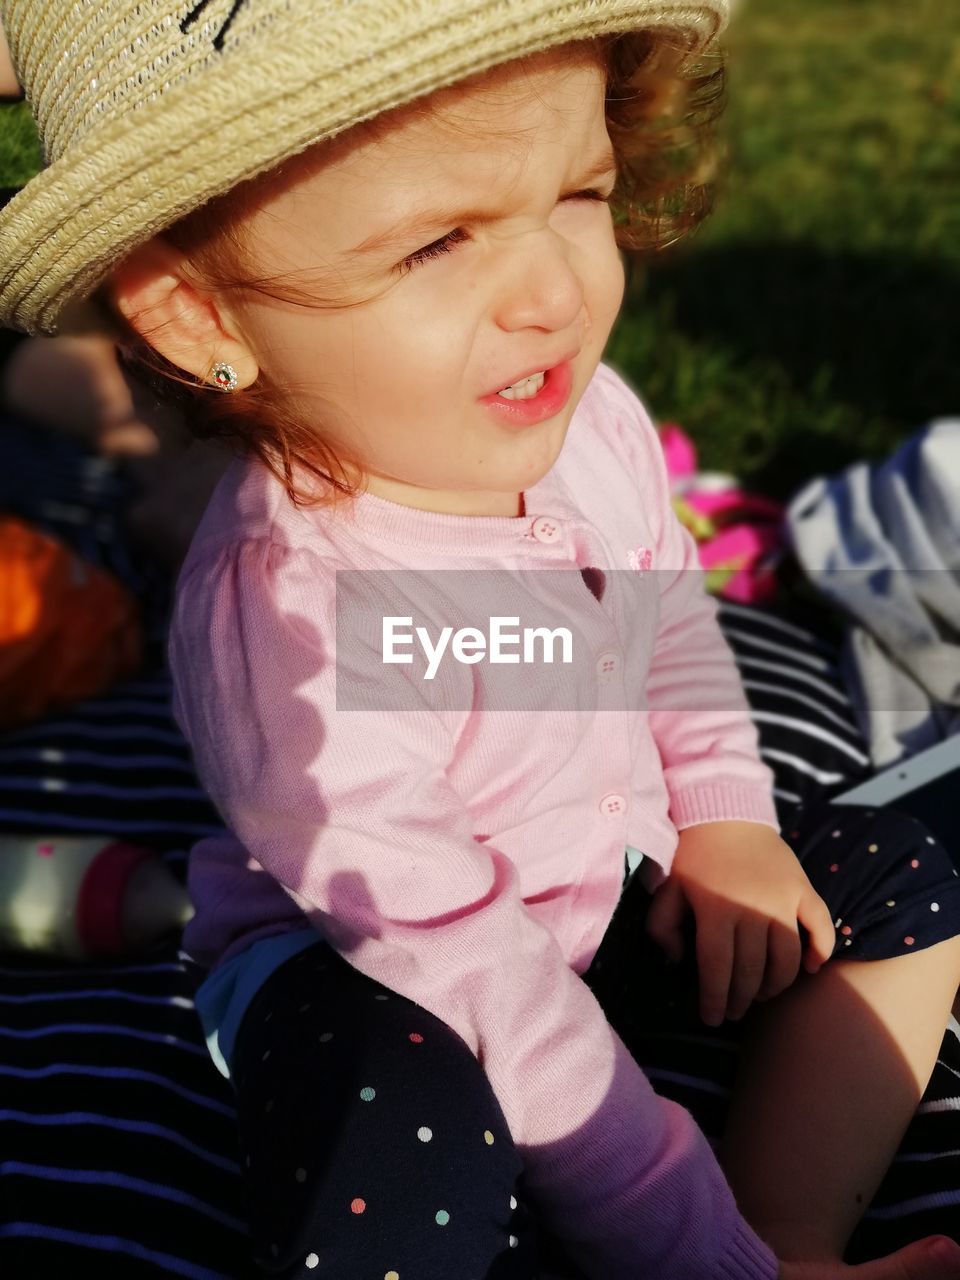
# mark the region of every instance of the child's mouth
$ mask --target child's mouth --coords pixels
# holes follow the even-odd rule
[[[573,370],[571,361],[566,360],[557,365],[529,376],[500,391],[481,397],[480,403],[490,408],[502,421],[519,426],[532,425],[543,421],[559,413],[567,403],[572,389]]]

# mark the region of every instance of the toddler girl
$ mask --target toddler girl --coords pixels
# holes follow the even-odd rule
[[[189,880],[197,911],[184,947],[212,971],[196,998],[214,1060],[235,1086],[257,1264],[264,1275],[410,1280],[536,1277],[547,1249],[586,1277],[674,1280],[840,1276],[844,1246],[884,1172],[931,1070],[958,980],[960,889],[942,850],[906,823],[853,811],[839,823],[809,813],[783,843],[736,672],[697,574],[695,548],[672,515],[658,438],[634,393],[600,359],[623,295],[619,247],[672,238],[684,222],[668,124],[685,109],[708,116],[716,82],[698,61],[725,19],[727,0],[340,0],[203,0],[198,4],[1,0],[14,58],[38,118],[49,164],[0,219],[0,321],[51,333],[66,302],[95,288],[170,380],[226,391],[204,429],[230,431],[244,443],[211,500],[180,575],[170,643],[177,716],[228,831],[193,850]],[[687,1111],[656,1094],[602,1007],[595,959],[622,890],[625,851],[654,893],[647,924],[712,1026],[778,996],[756,1016],[719,1163]],[[960,1248],[939,1238],[862,1269],[862,1277],[960,1275]],[[637,938],[634,970],[619,975],[652,1019],[665,974]]]

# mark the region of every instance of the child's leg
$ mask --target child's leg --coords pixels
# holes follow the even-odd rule
[[[305,950],[275,971],[256,995],[244,1017],[233,1053],[241,1163],[249,1194],[252,1245],[259,1274],[294,1280],[357,1280],[361,1277],[443,1280],[456,1276],[497,1276],[507,1280],[530,1280],[538,1274],[536,1223],[520,1198],[522,1163],[484,1071],[461,1038],[425,1009],[368,979],[324,943]]]
[[[788,834],[813,885],[829,905],[838,927],[836,955],[814,978],[803,974],[791,989],[752,1013],[725,1139],[723,1163],[746,1216],[784,1258],[839,1258],[885,1174],[931,1075],[960,979],[960,879],[943,847],[916,821],[893,811],[835,809],[828,805],[809,810]]]
[[[883,1178],[931,1074],[960,978],[960,938],[953,938],[921,951],[882,960],[830,962],[816,977],[802,976],[792,988],[754,1013],[755,1025],[743,1047],[738,1084],[721,1159],[745,1216],[783,1259],[841,1259],[849,1238]]]

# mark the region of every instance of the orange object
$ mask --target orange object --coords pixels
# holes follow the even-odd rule
[[[0,726],[11,727],[35,720],[50,710],[99,693],[139,669],[144,643],[136,599],[111,575],[83,560],[64,543],[14,517],[0,515]]]

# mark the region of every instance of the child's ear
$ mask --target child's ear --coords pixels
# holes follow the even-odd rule
[[[170,362],[202,381],[209,381],[212,367],[219,362],[229,363],[236,370],[240,387],[250,386],[260,371],[255,355],[229,313],[212,295],[201,292],[190,281],[177,251],[158,236],[131,252],[113,271],[104,288],[113,304],[133,328]]]

